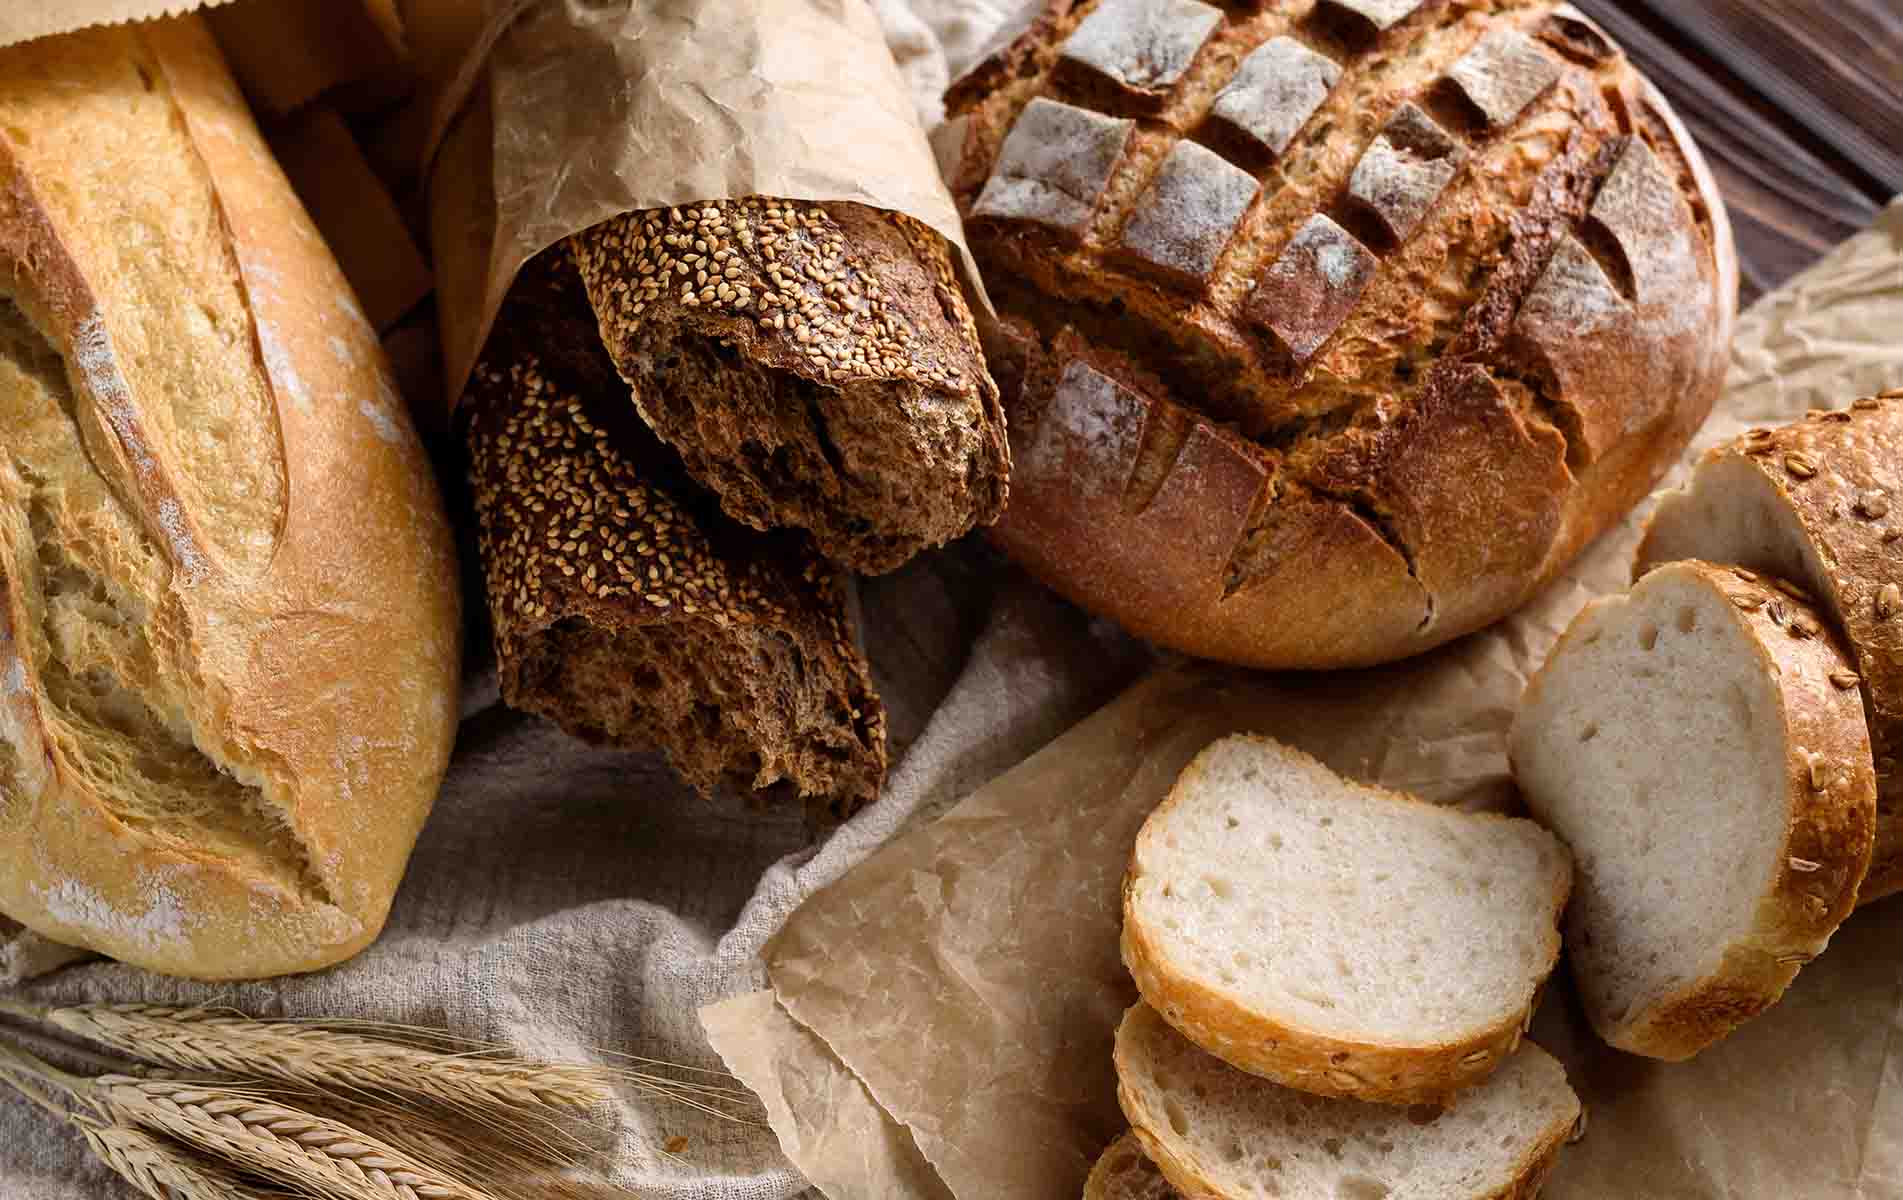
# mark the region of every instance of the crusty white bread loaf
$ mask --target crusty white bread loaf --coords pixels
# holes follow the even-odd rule
[[[1587,1015],[1604,1040],[1626,1051],[1672,1060],[1688,1058],[1773,1003],[1852,909],[1872,846],[1876,787],[1858,693],[1839,681],[1851,668],[1836,635],[1809,605],[1747,570],[1695,562],[1659,566],[1624,595],[1597,599],[1575,619],[1530,684],[1511,733],[1514,774],[1533,813],[1566,840],[1574,852],[1579,883],[1566,924],[1567,953]]]
[[[1334,667],[1391,660],[1447,641],[1512,611],[1651,488],[1710,410],[1723,374],[1736,298],[1736,262],[1722,201],[1697,151],[1664,101],[1596,27],[1566,6],[1486,0],[1302,0],[1272,5],[1216,5],[1193,0],[1053,0],[1019,37],[955,84],[947,100],[967,124],[952,187],[1006,329],[987,346],[1011,416],[1013,495],[995,539],[1046,584],[1143,636],[1193,654],[1267,667]]]
[[[1462,812],[1345,780],[1311,757],[1267,739],[1237,735],[1214,743],[1191,763],[1139,834],[1124,886],[1123,956],[1145,999],[1192,1041],[1241,1068],[1313,1093],[1397,1104],[1436,1102],[1485,1078],[1512,1052],[1560,952],[1559,922],[1571,884],[1570,856],[1556,838],[1528,820]]]
[[[1531,1200],[1580,1117],[1580,1105],[1559,1063],[1531,1042],[1523,1042],[1485,1083],[1464,1093],[1453,1108],[1435,1112],[1321,1097],[1272,1083],[1229,1066],[1186,1040],[1146,1004],[1129,1010],[1117,1032],[1115,1054],[1120,1103],[1147,1155],[1183,1196],[1246,1200],[1274,1197],[1338,1200]]]
[[[1147,1157],[1137,1136],[1132,1132],[1123,1135],[1110,1145],[1099,1158],[1086,1182],[1083,1200],[1179,1200],[1182,1195]]]
[[[456,718],[460,645],[455,557],[436,488],[373,331],[261,138],[211,39],[195,19],[93,29],[0,50],[0,764],[0,910],[45,935],[160,971],[210,978],[263,976],[325,967],[358,951],[376,936],[446,766]]]
[[[1903,474],[1903,389],[1857,400],[1846,409],[1814,412],[1801,422],[1777,430],[1759,429],[1706,454],[1685,486],[1661,498],[1636,558],[1635,576],[1662,562],[1693,558],[1744,566],[1796,583],[1813,595],[1842,631],[1854,656],[1855,671],[1839,678],[1841,686],[1860,688],[1878,775],[1877,841],[1858,901],[1869,902],[1903,889],[1903,670]]]

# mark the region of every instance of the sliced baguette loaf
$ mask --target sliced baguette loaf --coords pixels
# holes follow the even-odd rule
[[[1530,809],[1573,847],[1580,886],[1567,920],[1567,948],[1586,1013],[1603,1039],[1630,1052],[1671,1060],[1689,1058],[1774,1002],[1852,908],[1870,854],[1875,803],[1870,749],[1857,694],[1833,681],[1850,669],[1837,639],[1812,609],[1746,570],[1682,561],[1654,569],[1626,595],[1601,598],[1581,612],[1532,681],[1511,733],[1511,762]]]
[[[1559,1063],[1531,1042],[1523,1042],[1484,1084],[1462,1095],[1457,1106],[1431,1116],[1394,1107],[1314,1096],[1240,1072],[1192,1045],[1146,1004],[1129,1010],[1117,1033],[1115,1053],[1120,1103],[1147,1155],[1182,1195],[1244,1200],[1272,1197],[1341,1200],[1517,1200],[1534,1197],[1582,1110]]]
[[[1086,1183],[1083,1200],[1180,1200],[1183,1194],[1177,1190],[1146,1155],[1136,1134],[1132,1132],[1123,1135],[1109,1146],[1095,1165]]]
[[[1266,739],[1240,736],[1217,741],[1194,760],[1140,832],[1124,888],[1123,955],[1145,999],[1194,1042],[1240,1068],[1318,1094],[1397,1104],[1435,1102],[1486,1077],[1513,1049],[1560,951],[1558,923],[1571,885],[1566,848],[1531,821],[1460,812],[1345,780],[1306,755]]]
[[[1661,500],[1637,556],[1636,574],[1662,562],[1693,558],[1740,565],[1801,584],[1832,617],[1849,642],[1857,673],[1842,676],[1843,687],[1860,687],[1879,781],[1876,847],[1858,899],[1864,903],[1903,889],[1903,715],[1903,510],[1903,390],[1896,390],[1775,431],[1761,429],[1708,453],[1685,487]]]

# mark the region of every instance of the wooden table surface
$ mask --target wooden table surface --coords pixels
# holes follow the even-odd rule
[[[1865,225],[1903,188],[1903,0],[1572,0],[1614,35],[1671,100],[1710,160],[1728,204],[1742,265],[1742,302],[1747,304]]]

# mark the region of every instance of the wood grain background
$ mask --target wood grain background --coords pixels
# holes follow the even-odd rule
[[[1903,0],[1573,0],[1576,5],[1603,24],[1670,98],[1709,158],[1727,200],[1739,248],[1746,305],[1870,222],[1878,210],[1903,191]]]

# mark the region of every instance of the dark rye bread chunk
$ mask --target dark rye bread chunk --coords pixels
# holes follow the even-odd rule
[[[503,697],[512,707],[544,715],[586,741],[623,747],[661,746],[687,782],[706,794],[726,780],[761,790],[785,781],[813,806],[839,818],[876,798],[885,771],[885,716],[850,628],[841,577],[798,532],[756,533],[726,519],[633,413],[627,391],[603,347],[567,250],[559,246],[528,263],[512,289],[469,385],[465,406],[480,549],[494,629]]]
[[[824,554],[857,570],[878,574],[997,518],[1005,502],[1010,457],[997,390],[985,368],[973,320],[953,271],[950,246],[911,217],[850,203],[811,204],[753,198],[620,215],[569,239],[607,346],[647,424],[681,455],[691,475],[716,493],[728,515],[759,530],[792,525],[810,530]]]
[[[1487,624],[1520,604],[1650,489],[1707,414],[1721,382],[1735,306],[1737,268],[1724,209],[1701,159],[1661,97],[1582,14],[1541,0],[1298,0],[1273,6],[1164,0],[1051,0],[947,92],[964,141],[950,181],[1003,323],[987,333],[991,369],[1004,388],[1015,460],[1012,503],[993,537],[1055,590],[1147,637],[1188,653],[1266,667],[1352,667],[1415,654]]]

